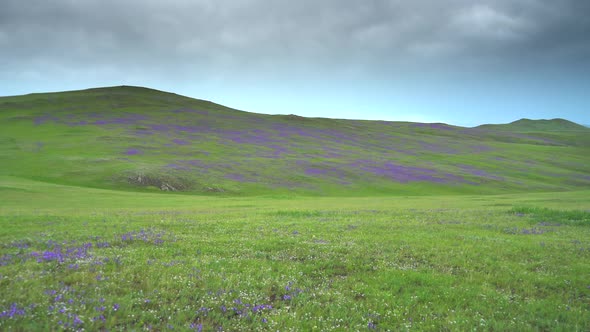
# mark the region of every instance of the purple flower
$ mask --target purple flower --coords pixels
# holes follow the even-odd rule
[[[13,318],[14,316],[21,315],[19,316],[25,315],[25,310],[23,309],[19,309],[17,304],[13,302],[9,310],[7,310],[0,312],[0,318],[6,318],[4,317]]]
[[[193,322],[193,323],[190,324],[190,328],[195,330],[199,332],[201,332],[203,328],[202,323],[198,323],[198,324]]]
[[[113,305],[113,311],[117,311],[120,307],[120,305],[116,303]]]
[[[235,181],[240,182],[244,182],[245,180],[244,175],[235,173],[225,174],[225,178]]]
[[[178,145],[186,145],[190,144],[190,143],[184,140],[180,139],[173,139],[173,142]]]
[[[271,305],[267,305],[263,304],[261,305],[256,305],[252,307],[252,311],[255,313],[256,313],[265,309],[272,309],[272,307]]]
[[[136,155],[141,154],[141,151],[139,149],[131,148],[126,151],[126,155]]]
[[[77,326],[83,324],[83,322],[79,317],[77,314],[74,318],[74,322],[73,320],[74,326]]]

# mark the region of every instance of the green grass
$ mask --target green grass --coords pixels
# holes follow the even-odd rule
[[[556,118],[557,119],[545,120],[541,120],[521,119],[508,124],[496,125],[483,125],[480,127],[504,130],[510,130],[522,132],[539,132],[556,131],[561,132],[566,131],[583,132],[588,131],[588,128],[584,126],[564,119]]]
[[[204,331],[217,330],[340,330],[455,330],[582,331],[590,329],[589,286],[590,231],[588,227],[589,191],[482,196],[466,195],[387,197],[216,197],[124,192],[49,184],[14,178],[1,178],[0,204],[0,290],[0,312],[16,309],[12,318],[0,318],[0,330],[59,330],[68,323],[66,330],[188,330],[202,325]],[[87,242],[92,244],[83,257],[38,262],[34,252],[83,247]]]
[[[436,124],[303,118],[294,116],[273,116],[242,112],[209,102],[138,87],[116,87],[0,98],[0,331],[140,331],[144,330],[263,331],[401,331],[590,331],[590,149],[590,133],[565,120],[535,121],[525,119],[508,125],[465,128]]]
[[[564,120],[522,120],[506,125],[465,128],[440,124],[422,124],[398,122],[341,120],[247,113],[205,101],[139,87],[113,87],[87,90],[8,97],[0,97],[0,176],[10,176],[59,184],[128,191],[157,192],[163,188],[194,194],[233,196],[288,195],[343,196],[478,194],[580,190],[590,188],[590,130]]]
[[[565,224],[573,225],[590,226],[590,210],[565,210],[565,211],[553,209],[536,207],[514,207],[511,212],[522,215],[525,215],[536,221],[541,220],[546,223],[558,225]]]

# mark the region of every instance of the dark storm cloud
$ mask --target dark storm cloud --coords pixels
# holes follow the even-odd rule
[[[208,73],[222,68],[226,70],[276,70],[290,67],[323,68],[350,66],[371,72],[389,68],[429,65],[462,66],[469,64],[476,66],[510,66],[534,62],[559,65],[588,65],[584,60],[590,57],[590,32],[590,1],[500,0],[477,1],[467,0],[430,1],[372,0],[325,0],[321,1],[261,0],[202,1],[176,0],[165,1],[61,0],[50,1],[42,0],[3,0],[0,4],[0,69],[14,73],[49,68],[68,70],[144,70],[181,73]]]

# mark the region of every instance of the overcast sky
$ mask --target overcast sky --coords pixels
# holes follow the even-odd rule
[[[235,0],[0,0],[0,96],[116,85],[144,86],[208,100],[247,111],[274,114],[297,114],[303,116],[441,122],[470,126],[479,124],[508,122],[522,118],[565,118],[590,125],[590,0]]]

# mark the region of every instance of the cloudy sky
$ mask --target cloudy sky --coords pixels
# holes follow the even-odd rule
[[[0,0],[0,96],[116,85],[139,85],[209,100],[246,111],[276,114],[297,114],[302,116],[442,122],[469,126],[485,123],[509,122],[521,118],[565,118],[590,125],[590,0],[219,0]]]

